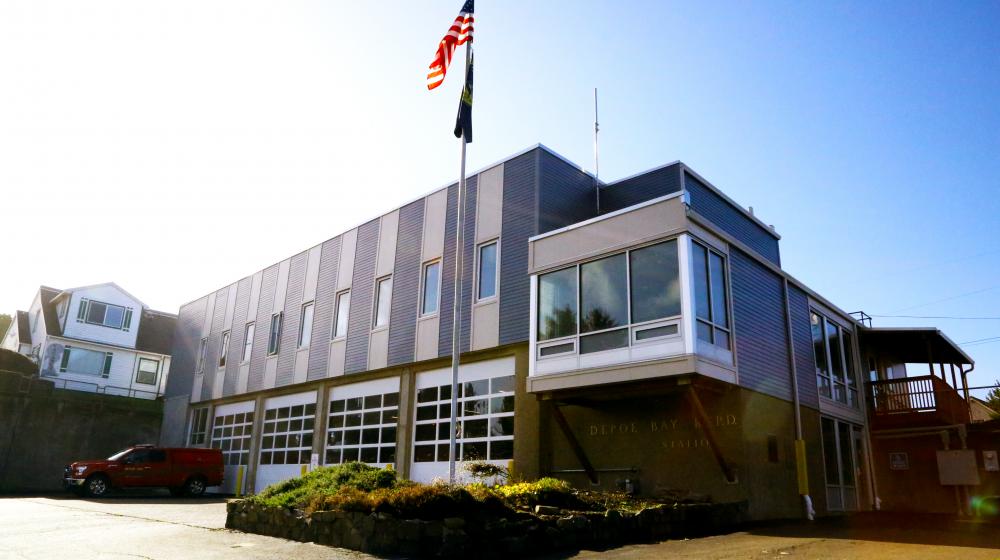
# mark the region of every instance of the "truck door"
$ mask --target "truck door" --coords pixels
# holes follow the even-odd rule
[[[167,486],[170,473],[170,464],[167,460],[166,450],[161,449],[139,449],[130,454],[125,460],[121,486],[126,487],[136,487]]]

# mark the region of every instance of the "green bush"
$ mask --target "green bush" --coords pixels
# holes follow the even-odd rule
[[[38,366],[26,356],[10,350],[4,349],[0,349],[0,371],[13,372],[30,376],[37,375],[38,371]]]
[[[574,495],[572,487],[565,481],[549,477],[545,477],[534,482],[523,482],[497,486],[491,489],[508,503],[518,507],[533,507],[537,505],[545,505],[581,509],[590,509]]]
[[[302,476],[290,479],[268,487],[254,498],[258,502],[277,507],[305,507],[318,496],[333,496],[344,487],[363,492],[371,492],[378,489],[395,487],[399,482],[394,471],[372,467],[360,462],[352,462],[340,465],[321,467]]]

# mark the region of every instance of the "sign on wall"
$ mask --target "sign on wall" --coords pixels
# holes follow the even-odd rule
[[[905,452],[891,452],[889,455],[890,470],[909,470],[908,454]]]
[[[1000,459],[998,459],[998,452],[995,450],[989,450],[991,451],[983,450],[983,461],[985,470],[991,472],[996,472],[1000,471]]]
[[[967,449],[963,450],[937,450],[937,459],[940,483],[945,486],[954,485],[960,486],[979,485],[980,479],[974,450]]]

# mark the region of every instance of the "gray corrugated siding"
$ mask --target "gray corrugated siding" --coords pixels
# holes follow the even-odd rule
[[[331,338],[332,327],[333,307],[335,303],[337,279],[341,246],[341,236],[327,241],[322,245],[314,311],[314,324],[310,346],[307,379],[311,380],[324,378],[327,374],[329,353],[329,342]]]
[[[527,272],[528,238],[536,234],[537,218],[535,204],[536,186],[538,182],[538,162],[540,150],[534,150],[506,162],[504,167],[503,218],[501,238],[499,301],[500,313],[499,341],[501,345],[528,340],[529,335],[530,280]]]
[[[778,240],[765,229],[749,218],[720,196],[692,176],[685,174],[685,186],[690,195],[690,204],[693,209],[727,233],[743,243],[771,262],[780,266],[780,254]]]
[[[347,339],[346,344],[345,373],[353,373],[366,371],[369,337],[372,325],[372,302],[374,287],[374,276],[380,227],[380,219],[376,219],[358,227],[357,244],[353,276]]]
[[[206,356],[206,362],[204,366],[204,378],[202,388],[202,400],[212,399],[221,350],[221,334],[223,330],[230,286],[228,286],[216,292],[215,304],[208,341]]]
[[[207,296],[181,307],[176,325],[171,355],[171,366],[164,397],[190,396],[192,388],[196,358],[200,337],[200,330],[203,323]]]
[[[749,256],[736,249],[731,249],[730,254],[733,311],[735,328],[735,342],[740,385],[761,392],[783,399],[791,400],[791,384],[788,357],[782,281],[779,277],[756,262]]]
[[[279,269],[279,265],[275,264],[263,271],[259,298],[254,340],[251,357],[251,364],[248,382],[248,391],[254,391],[262,388],[263,382],[271,315]]]
[[[608,185],[601,189],[600,208],[602,215],[656,198],[681,191],[680,163],[653,170],[629,179]]]
[[[416,320],[420,296],[420,285],[423,220],[425,201],[421,199],[400,209],[394,268],[394,274],[387,362],[389,366],[413,362],[415,347]]]
[[[445,231],[442,264],[442,288],[440,308],[439,339],[439,356],[451,355],[453,324],[453,310],[455,282],[455,261],[456,229],[457,217],[456,213],[458,188],[457,184],[448,186],[445,222]]]
[[[471,323],[471,310],[473,295],[476,289],[475,278],[473,271],[475,263],[475,244],[476,202],[478,194],[477,185],[477,177],[469,177],[467,181],[466,213],[464,237],[465,249],[463,259],[463,285],[461,315],[461,327],[460,348],[462,352],[470,351]]]
[[[298,340],[303,300],[303,293],[308,257],[308,252],[303,252],[293,256],[290,262],[289,273],[284,310],[284,323],[278,361],[276,380],[276,387],[291,384],[294,380],[294,367],[298,346]]]
[[[596,193],[595,180],[589,175],[547,151],[539,150],[539,172],[540,186],[538,196],[538,222],[537,233],[540,234],[591,218],[597,215]]]
[[[803,291],[790,285],[789,294],[789,300],[798,382],[799,395],[801,404],[818,409],[819,405],[819,399],[816,379],[808,299]]]
[[[247,276],[238,282],[236,299],[231,330],[229,351],[223,388],[223,395],[228,396],[236,393],[238,377],[244,342],[246,318],[249,305],[249,298],[253,279]]]

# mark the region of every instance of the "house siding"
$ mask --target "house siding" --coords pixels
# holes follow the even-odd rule
[[[504,170],[503,207],[503,221],[501,231],[500,282],[499,287],[499,345],[526,341],[529,336],[529,320],[530,278],[527,273],[528,265],[528,238],[537,233],[536,191],[542,190],[538,186],[539,176],[538,172],[539,150],[534,150],[505,162]]]
[[[690,207],[709,220],[718,227],[744,244],[775,265],[780,266],[780,254],[778,240],[764,228],[748,217],[726,200],[711,189],[689,174],[685,174],[685,187],[690,196]]]
[[[789,285],[789,300],[796,368],[797,372],[800,403],[818,409],[819,407],[819,398],[815,372],[816,368],[813,350],[808,298],[805,292],[796,287]]]
[[[538,159],[540,184],[538,195],[539,204],[537,233],[540,234],[591,218],[597,215],[597,200],[596,181],[592,176],[545,150],[540,150]]]
[[[221,352],[221,334],[224,329],[225,317],[229,291],[232,286],[228,286],[216,292],[214,309],[212,311],[212,319],[208,337],[206,360],[204,367],[204,377],[201,394],[201,400],[208,400],[212,398],[218,367],[218,363]]]
[[[296,255],[290,260],[288,281],[284,309],[283,329],[278,357],[278,366],[275,384],[281,386],[291,384],[294,380],[294,367],[296,355],[298,348],[298,338],[302,311],[303,295],[308,259],[308,251]]]
[[[731,249],[730,256],[733,308],[735,332],[734,336],[740,385],[782,399],[791,400],[791,390],[782,279],[749,256],[737,249]]]
[[[259,390],[263,388],[263,383],[271,316],[277,281],[279,265],[275,264],[264,270],[262,277],[254,339],[248,383],[248,391]]]
[[[467,178],[467,194],[465,202],[463,269],[463,290],[461,296],[461,321],[460,352],[467,352],[470,348],[471,324],[471,311],[473,295],[477,288],[474,270],[476,262],[475,255],[475,231],[478,188],[478,177]],[[500,251],[504,250],[501,243]],[[502,255],[498,256],[502,260]]]
[[[368,343],[372,325],[372,301],[374,289],[374,277],[380,226],[380,219],[377,218],[359,227],[358,232],[354,271],[346,347],[345,373],[356,373],[367,370]]]
[[[323,379],[327,374],[329,355],[329,347],[332,329],[332,320],[334,311],[341,246],[341,236],[322,243],[314,311],[314,324],[309,352],[309,361],[307,371],[307,380]]]
[[[193,383],[193,372],[195,368],[196,355],[200,338],[200,328],[203,323],[207,296],[180,307],[171,355],[171,365],[173,370],[180,373],[168,376],[165,397],[190,396]]]
[[[440,356],[450,355],[452,342],[455,280],[455,256],[457,213],[456,215],[458,187],[456,183],[448,187],[445,221],[444,247],[442,259],[442,291],[441,296],[438,352]]]
[[[601,214],[612,212],[653,199],[678,192],[682,189],[681,181],[680,162],[671,165],[650,171],[631,178],[607,185],[601,188],[600,199],[600,210]]]
[[[228,396],[236,393],[240,366],[244,344],[246,320],[249,306],[250,293],[252,284],[252,277],[245,277],[237,283],[237,293],[230,338],[229,354],[227,358],[226,370],[223,387],[223,395]]]
[[[421,253],[425,200],[421,199],[400,209],[394,269],[393,294],[391,308],[387,363],[391,366],[410,362],[414,360],[415,346],[416,320],[420,298]]]

